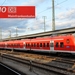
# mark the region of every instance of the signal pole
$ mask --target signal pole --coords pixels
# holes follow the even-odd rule
[[[11,41],[11,30],[7,30],[9,31],[9,37]]]
[[[55,29],[55,13],[54,4],[54,0],[52,0],[52,31],[56,30]]]
[[[44,33],[46,29],[45,28],[45,22],[46,16],[43,16],[44,20]]]

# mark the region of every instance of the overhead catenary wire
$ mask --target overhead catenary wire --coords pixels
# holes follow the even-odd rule
[[[7,1],[5,0],[4,0],[2,4],[1,5],[1,6],[5,4],[4,3]]]
[[[51,7],[53,6],[49,7],[42,11],[37,14],[41,14],[41,13],[46,11],[53,8]],[[56,4],[55,6],[59,5],[69,0],[65,0],[61,2]]]
[[[40,14],[50,9],[52,9],[52,5],[51,7],[47,8],[44,10],[38,13],[39,14]],[[61,2],[56,4],[55,7],[67,1],[69,0],[65,0]],[[30,23],[27,25],[31,24],[30,25],[33,23],[34,23],[34,22]],[[37,19],[41,18],[39,17],[37,18],[35,19]]]
[[[39,14],[40,14],[50,9],[52,9],[52,5],[51,7],[47,8],[44,10],[38,13]],[[61,2],[56,4],[55,6],[59,5],[69,0],[65,0]],[[5,0],[4,0],[2,4],[1,5],[1,6],[5,4],[4,3],[7,1]],[[30,24],[34,23],[32,22],[33,23],[28,23]],[[39,16],[38,19],[40,18]]]
[[[47,8],[44,10],[38,13],[38,15],[50,9],[52,9],[52,7],[48,7],[50,8]],[[56,4],[55,6],[59,5],[69,0],[65,0],[61,2]],[[4,2],[5,4],[6,0],[4,0],[2,4],[1,5],[1,6],[4,5]],[[27,25],[30,25],[34,23],[34,22],[30,23]],[[39,16],[38,19],[40,18]],[[47,20],[50,21],[52,20]],[[40,22],[39,24],[41,24]],[[46,20],[46,22],[47,22],[47,21]]]

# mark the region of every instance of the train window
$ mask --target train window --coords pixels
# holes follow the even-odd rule
[[[15,46],[15,44],[12,45]]]
[[[12,43],[10,46],[12,47]]]
[[[57,41],[55,45],[57,47],[59,47],[59,43]]]
[[[15,44],[14,45],[15,47]]]
[[[36,46],[37,48],[37,44],[36,42]]]
[[[33,46],[34,48],[34,43],[32,44]]]
[[[34,48],[34,44],[33,42],[33,46]]]
[[[26,42],[26,46],[27,48],[27,44]]]
[[[31,46],[30,42],[29,45],[30,46]]]
[[[11,44],[11,48],[13,45],[14,44]]]
[[[34,42],[34,47],[36,47],[36,44]]]
[[[14,45],[17,46],[17,44]]]
[[[27,46],[28,48],[28,44],[27,42]]]
[[[17,47],[17,44],[16,45]]]
[[[27,46],[28,48],[28,44],[27,42]]]
[[[17,44],[18,48],[20,45],[21,44]]]
[[[28,42],[27,45],[28,47]]]
[[[18,46],[18,44],[15,45]]]
[[[47,47],[49,47],[49,43],[47,43]]]
[[[40,47],[42,47],[42,43],[40,43]]]
[[[64,43],[62,42],[60,42],[60,47],[64,47]]]
[[[33,48],[33,43],[31,45]]]
[[[37,43],[35,43],[35,48],[37,45]]]
[[[45,43],[43,45],[45,48]]]
[[[16,48],[16,43],[15,46]]]
[[[29,44],[28,42],[28,46],[31,46]]]
[[[15,44],[14,45],[15,47]]]
[[[28,47],[28,42],[27,45]]]
[[[39,47],[39,43],[37,43],[37,47]]]

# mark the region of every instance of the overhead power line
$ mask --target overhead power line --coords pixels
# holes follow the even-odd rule
[[[1,6],[5,4],[4,3],[7,1],[5,0],[4,0],[2,4],[1,5]]]
[[[49,7],[42,11],[37,14],[41,14],[41,13],[46,11],[53,8],[51,7],[53,6]],[[54,7],[63,3],[69,0],[65,0],[61,2],[56,4]]]
[[[69,0],[65,0],[61,2],[56,4],[57,5],[59,5]]]
[[[63,3],[69,0],[65,0],[61,2],[56,4],[54,7]],[[40,14],[45,11],[53,8],[51,7],[48,8],[38,13],[39,14]],[[30,23],[28,24],[30,25],[34,22]],[[40,18],[39,16],[38,19]],[[50,19],[50,21],[51,21],[51,20]]]

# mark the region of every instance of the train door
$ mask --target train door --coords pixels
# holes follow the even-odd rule
[[[54,40],[50,40],[50,51],[54,51]]]

